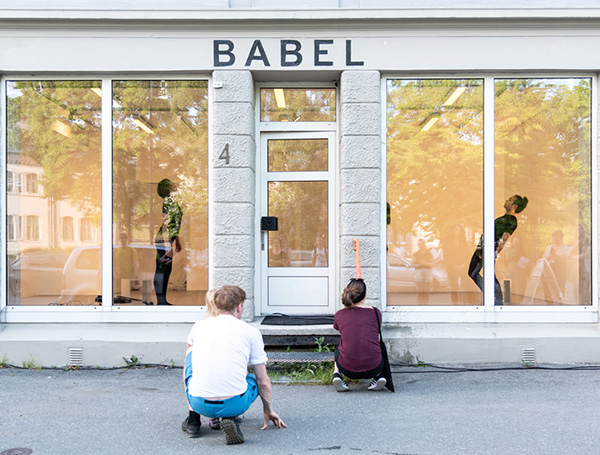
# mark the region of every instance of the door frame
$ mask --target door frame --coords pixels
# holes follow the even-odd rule
[[[338,198],[337,175],[337,131],[325,131],[321,129],[310,131],[301,131],[276,131],[262,132],[259,137],[258,146],[259,164],[257,184],[258,195],[257,222],[258,229],[256,247],[256,266],[259,303],[255,305],[256,316],[277,312],[289,314],[333,314],[335,310],[337,284],[338,256],[338,217],[337,204]],[[268,233],[260,231],[260,217],[268,215],[268,185],[269,181],[287,181],[291,182],[314,181],[328,181],[328,267],[326,271],[322,269],[309,267],[287,268],[278,268],[268,269],[268,246],[267,241]],[[313,139],[328,139],[328,171],[274,172],[267,172],[267,148],[268,140],[277,139]],[[328,278],[328,306],[292,306],[268,307],[269,278],[277,276],[301,277],[306,276],[324,276]]]

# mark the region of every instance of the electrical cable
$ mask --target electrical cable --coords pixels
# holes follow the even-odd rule
[[[505,371],[518,370],[538,370],[561,371],[591,371],[600,370],[600,365],[571,365],[557,366],[529,365],[525,364],[521,365],[502,366],[492,367],[453,367],[427,363],[411,364],[393,364],[392,367],[406,367],[402,370],[392,369],[392,373],[397,374],[411,374],[446,373],[479,372]],[[428,367],[436,370],[421,370],[421,368],[426,368]]]
[[[559,366],[539,365],[517,365],[478,367],[468,367],[464,366],[458,367],[448,366],[429,363],[422,363],[416,364],[405,363],[401,364],[392,364],[392,374],[415,374],[448,373],[481,372],[533,370],[562,371],[596,371],[600,370],[600,365],[563,365]],[[57,366],[19,366],[6,363],[1,363],[0,369],[37,370],[92,371],[102,371],[125,370],[153,368],[172,369],[181,369],[184,367],[180,366],[161,364],[152,364],[140,363],[129,365],[111,367],[89,366],[65,366],[61,367]],[[426,368],[432,368],[432,370],[424,369]]]

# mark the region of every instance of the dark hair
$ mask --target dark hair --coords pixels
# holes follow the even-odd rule
[[[518,195],[514,195],[513,198],[513,205],[515,205],[518,207],[515,209],[515,213],[519,213],[521,212],[527,207],[528,201],[527,197],[522,197]]]
[[[246,298],[246,294],[244,290],[237,286],[223,286],[215,291],[213,299],[216,307],[219,311],[231,313],[235,310],[238,305],[244,302]]]
[[[165,178],[158,183],[157,190],[158,195],[163,199],[169,196],[171,192],[172,183],[169,179]]]
[[[360,279],[352,279],[343,291],[342,296],[342,301],[343,305],[347,307],[351,307],[365,299],[366,295],[366,285],[364,281]]]

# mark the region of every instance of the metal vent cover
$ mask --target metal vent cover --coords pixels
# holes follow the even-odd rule
[[[522,355],[521,362],[527,366],[536,366],[537,364],[536,349],[534,348],[523,348],[522,351]]]
[[[68,352],[67,365],[70,366],[83,366],[83,349],[81,348],[68,348]]]

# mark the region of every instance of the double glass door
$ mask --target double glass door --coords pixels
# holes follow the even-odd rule
[[[261,136],[262,167],[261,171],[261,215],[277,218],[277,230],[261,232],[261,298],[263,314],[281,313],[288,314],[333,314],[334,302],[335,239],[333,235],[334,217],[334,187],[332,183],[335,133],[331,132],[298,132],[294,133],[266,133]]]

